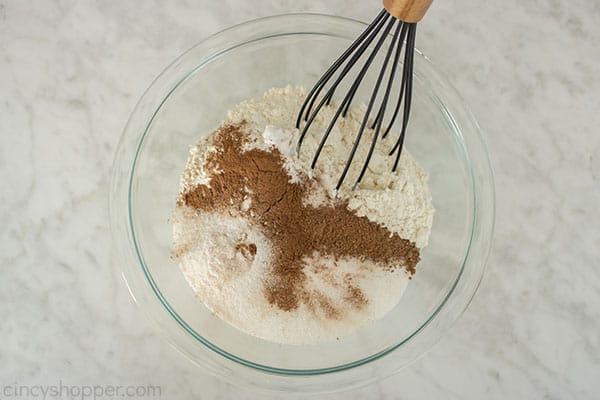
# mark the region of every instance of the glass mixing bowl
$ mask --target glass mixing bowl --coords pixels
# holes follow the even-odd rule
[[[282,391],[323,392],[352,388],[392,374],[422,355],[448,330],[469,304],[482,278],[491,242],[494,218],[493,180],[487,153],[475,120],[451,84],[441,77],[429,60],[420,53],[416,56],[413,108],[406,146],[430,176],[430,187],[436,212],[429,244],[423,251],[418,270],[399,303],[387,316],[338,341],[314,345],[296,346],[271,343],[243,333],[213,315],[195,296],[176,264],[171,258],[172,230],[170,219],[190,146],[209,133],[225,118],[227,109],[242,100],[260,95],[272,86],[299,85],[310,87],[336,56],[342,52],[364,27],[363,23],[345,18],[311,14],[292,14],[259,19],[230,28],[201,42],[172,63],[152,84],[136,106],[121,138],[115,158],[110,200],[111,226],[118,264],[136,303],[148,314],[172,345],[201,368],[236,385]],[[371,72],[363,87],[372,88],[377,70]],[[358,101],[366,101],[367,93],[358,92]]]

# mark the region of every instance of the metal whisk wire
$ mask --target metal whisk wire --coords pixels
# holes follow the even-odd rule
[[[396,172],[402,150],[411,110],[413,70],[416,29],[417,24],[404,22],[391,15],[387,10],[383,9],[372,22],[350,46],[324,73],[309,92],[298,114],[296,126],[299,130],[304,120],[304,122],[297,146],[298,156],[304,140],[317,115],[324,106],[329,106],[336,90],[340,84],[366,52],[370,45],[375,41],[374,46],[344,97],[323,135],[311,163],[311,168],[314,169],[321,153],[332,131],[340,116],[345,117],[358,90],[369,68],[392,30],[396,26],[370,98],[360,127],[342,173],[336,186],[336,190],[340,189],[350,168],[365,130],[369,124],[369,119],[377,101],[379,93],[392,59],[385,90],[375,117],[369,127],[374,130],[368,152],[353,189],[359,185],[366,172],[384,124],[384,119],[400,61],[402,50],[404,46],[403,72],[396,105],[382,137],[386,138],[400,112],[402,104],[404,105],[401,133],[388,155],[397,155],[391,171]],[[320,97],[321,93],[337,73],[342,68],[325,93]]]

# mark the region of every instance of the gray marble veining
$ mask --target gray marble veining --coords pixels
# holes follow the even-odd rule
[[[255,397],[215,380],[187,362],[154,333],[152,326],[137,310],[111,263],[106,201],[111,162],[120,133],[134,104],[148,84],[171,60],[205,36],[233,24],[261,16],[296,11],[334,13],[366,20],[380,8],[378,1],[362,2],[301,0],[141,1],[130,0],[109,2],[57,0],[43,2],[0,0],[0,316],[0,385],[27,384],[159,384],[168,399],[249,399]],[[446,71],[478,117],[489,147],[496,176],[498,201],[496,239],[487,275],[471,307],[444,340],[403,373],[363,389],[327,399],[508,399],[594,399],[600,390],[600,155],[600,2],[552,0],[486,2],[469,0],[462,2],[436,2],[420,28],[417,45]]]

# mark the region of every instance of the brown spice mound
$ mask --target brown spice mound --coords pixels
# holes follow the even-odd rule
[[[200,210],[209,211],[221,211],[237,209],[245,198],[250,197],[252,206],[246,211],[238,211],[252,222],[262,227],[262,231],[272,243],[274,254],[272,276],[265,278],[265,294],[269,302],[286,311],[296,309],[301,302],[311,301],[304,286],[305,279],[303,259],[316,253],[340,258],[349,257],[372,261],[389,270],[393,264],[403,265],[410,274],[415,273],[415,267],[420,259],[418,249],[414,244],[365,217],[358,216],[347,207],[347,201],[335,200],[331,206],[324,205],[317,207],[302,204],[314,184],[305,175],[299,183],[292,183],[284,167],[284,160],[278,149],[274,147],[268,151],[257,149],[242,149],[249,138],[242,125],[223,125],[215,134],[214,145],[217,150],[209,156],[206,167],[210,171],[217,171],[211,177],[210,186],[200,185],[182,195],[180,202]],[[366,299],[358,287],[350,287],[348,291],[349,302],[357,307],[366,304]],[[334,319],[337,312],[330,304],[319,304]],[[318,304],[327,300],[317,298]]]

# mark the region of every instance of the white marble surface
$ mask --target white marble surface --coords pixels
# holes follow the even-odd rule
[[[163,386],[163,399],[260,399],[202,374],[169,347],[138,312],[111,264],[106,202],[109,172],[117,140],[133,105],[155,75],[177,55],[211,33],[238,22],[270,14],[308,10],[368,19],[381,7],[377,1],[309,0],[174,0],[170,1],[0,0],[0,12],[0,385],[57,383],[60,379],[66,384],[155,384]],[[472,107],[485,132],[497,180],[497,233],[488,273],[472,306],[447,336],[433,350],[401,374],[355,392],[326,397],[330,399],[597,399],[600,387],[600,2],[583,0],[477,1],[437,1],[420,30],[418,44],[452,79]]]

